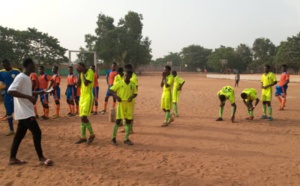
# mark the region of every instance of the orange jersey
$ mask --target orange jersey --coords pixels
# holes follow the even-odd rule
[[[36,73],[32,73],[31,72],[30,77],[32,83],[35,82],[35,86],[33,87],[35,91],[36,90],[39,88],[39,81],[38,77]]]
[[[69,74],[67,78],[67,83],[68,85],[72,85],[76,84],[77,80],[77,79],[76,75],[72,74],[72,75]]]
[[[289,81],[290,74],[287,72],[283,72],[281,75],[280,80],[278,84],[279,86],[283,86],[287,81],[288,79]]]
[[[99,87],[98,78],[98,76],[95,72],[94,77],[94,87]]]
[[[51,76],[50,76],[46,74],[42,74],[44,75],[39,75],[38,77],[39,85],[39,89],[47,89],[48,87],[49,80],[50,81],[52,80]]]
[[[54,74],[52,77],[52,79],[54,82],[52,86],[55,87],[60,85],[61,79],[60,75],[58,74]]]
[[[117,75],[117,71],[114,71],[110,70],[108,71],[106,76],[108,77],[108,81],[109,85],[113,85],[115,76]]]

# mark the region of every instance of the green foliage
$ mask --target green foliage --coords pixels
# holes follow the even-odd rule
[[[283,64],[287,64],[289,67],[294,69],[295,73],[299,74],[300,66],[300,34],[299,32],[296,36],[288,37],[286,41],[281,42],[276,55],[275,60],[276,65],[279,66]]]
[[[207,49],[201,46],[197,45],[190,45],[190,46],[183,48],[181,52],[182,56],[183,63],[188,65],[187,66],[188,70],[195,71],[197,67],[198,68],[201,68],[202,70],[207,67],[208,56],[210,55],[212,51],[211,49]]]
[[[172,66],[176,66],[177,67],[181,66],[182,62],[182,59],[179,53],[174,53],[170,52],[170,53],[162,58],[155,59],[157,60],[154,62],[156,65],[163,66],[167,65],[167,62],[172,62]]]
[[[137,67],[137,66],[150,63],[152,57],[150,48],[151,42],[148,37],[143,38],[142,33],[143,26],[142,22],[143,18],[141,14],[139,14],[130,11],[125,17],[120,20],[117,26],[114,25],[114,19],[108,16],[101,14],[99,14],[97,22],[97,27],[95,31],[95,35],[89,34],[85,35],[86,48],[90,51],[92,50],[97,52],[98,58],[103,60],[105,64],[109,64],[113,62],[116,62],[122,65],[129,63]]]
[[[39,32],[36,28],[29,28],[25,31],[21,31],[7,28],[0,26],[0,58],[7,58],[11,60],[13,64],[20,64],[25,57],[29,57],[33,58],[36,62],[46,64],[50,64],[66,62],[69,60],[64,55],[67,49],[61,47],[58,40],[54,37],[50,36],[46,33]]]
[[[215,49],[215,51],[209,56],[208,61],[208,66],[214,70],[216,71],[225,70],[227,69],[225,68],[235,68],[235,64],[238,63],[238,60],[235,54],[234,48],[222,46],[220,46],[220,48]],[[221,64],[221,60],[223,59],[228,61],[227,65],[225,65]]]
[[[261,67],[265,64],[267,64],[272,65],[273,63],[274,58],[276,54],[276,47],[269,39],[265,38],[258,38],[254,41],[252,49],[253,50],[254,62],[251,66],[260,68]]]

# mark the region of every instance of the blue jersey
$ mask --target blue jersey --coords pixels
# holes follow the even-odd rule
[[[6,86],[5,90],[5,94],[6,94],[9,87],[13,82],[16,76],[20,73],[19,69],[13,68],[9,71],[4,70],[6,69],[1,69],[0,72],[0,81],[4,82],[4,83]]]

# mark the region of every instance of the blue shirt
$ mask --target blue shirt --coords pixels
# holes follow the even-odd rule
[[[19,69],[13,68],[9,71],[4,70],[6,69],[1,69],[0,72],[0,81],[4,82],[4,84],[6,85],[5,92],[5,96],[7,93],[7,91],[9,87],[13,82],[16,76],[20,73]]]

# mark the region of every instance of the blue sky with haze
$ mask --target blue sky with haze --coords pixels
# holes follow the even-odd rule
[[[88,33],[94,33],[96,26],[97,16],[100,12],[114,18],[116,24],[128,11],[132,11],[142,14],[144,19],[143,22],[144,26],[143,35],[149,37],[152,42],[151,48],[152,48],[153,59],[164,56],[170,52],[179,52],[182,48],[192,44],[200,45],[204,47],[213,49],[222,45],[235,47],[241,43],[251,46],[256,38],[263,37],[269,38],[273,43],[277,45],[289,36],[295,35],[300,32],[300,0],[191,0],[84,0],[13,0],[1,2],[0,19],[0,24],[5,27],[24,30],[28,27],[35,27],[40,31],[45,32],[59,39],[62,46],[68,49],[79,49],[80,46],[85,46],[84,39],[84,35]]]

